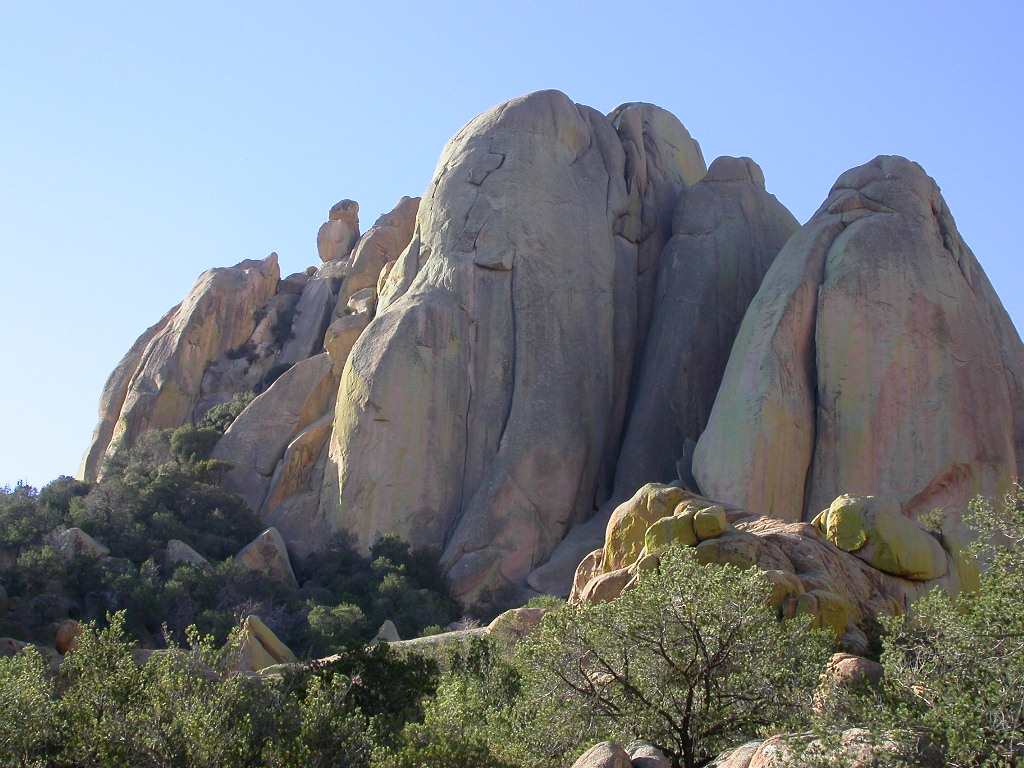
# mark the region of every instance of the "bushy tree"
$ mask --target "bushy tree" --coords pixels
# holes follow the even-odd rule
[[[544,723],[536,722],[532,731],[546,731],[565,744],[610,738],[625,743],[637,738],[652,740],[678,766],[701,766],[723,749],[750,739],[765,731],[801,726],[833,638],[798,621],[780,622],[768,605],[770,588],[760,571],[697,564],[690,550],[673,547],[662,556],[659,571],[643,574],[636,587],[609,603],[571,605],[546,616],[539,637],[519,650],[527,701]]]

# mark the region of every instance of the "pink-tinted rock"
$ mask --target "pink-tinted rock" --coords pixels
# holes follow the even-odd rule
[[[1024,347],[974,255],[962,240],[935,183],[915,164],[899,157],[880,157],[843,175],[817,213],[785,246],[768,273],[743,322],[706,430],[697,444],[692,471],[704,494],[756,511],[793,520],[810,519],[841,493],[895,497],[909,515],[942,506],[956,520],[974,493],[999,497],[1017,473],[1024,408]]]
[[[628,753],[620,746],[612,742],[600,742],[589,749],[574,762],[572,768],[632,768],[632,764]]]
[[[247,342],[255,328],[255,318],[277,289],[279,274],[276,253],[264,259],[243,261],[233,267],[213,269],[203,273],[184,301],[138,341],[108,383],[110,389],[101,399],[104,411],[94,444],[89,449],[83,471],[83,477],[93,477],[102,456],[121,445],[131,447],[139,435],[149,430],[176,427],[192,421],[203,390],[202,386],[207,367],[213,362],[224,359]],[[123,386],[128,369],[133,367],[128,384]],[[108,429],[110,420],[117,422]]]

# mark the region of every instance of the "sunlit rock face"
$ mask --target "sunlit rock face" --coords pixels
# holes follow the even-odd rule
[[[842,175],[817,213],[785,246],[768,273],[743,322],[706,430],[697,444],[692,472],[704,495],[789,520],[811,519],[841,492],[895,497],[910,516],[939,506],[957,515],[974,493],[999,494],[1018,472],[1024,386],[1024,347],[977,260],[961,238],[936,184],[919,166],[900,157],[881,157]]]
[[[217,394],[204,385],[208,368],[245,344],[254,333],[257,313],[276,292],[280,274],[275,253],[262,260],[246,260],[233,267],[212,269],[202,274],[186,299],[140,337],[109,378],[101,397],[100,422],[79,473],[81,478],[94,480],[100,471],[103,457],[115,446],[133,444],[138,435],[148,430],[176,427],[194,420],[196,409],[204,395]],[[248,369],[254,361],[239,358],[238,367]]]
[[[507,101],[472,120],[447,144],[423,199],[404,197],[360,239],[355,201],[339,202],[319,238],[321,266],[280,279],[275,256],[205,273],[188,297],[141,337],[114,371],[101,398],[101,420],[80,476],[94,480],[106,455],[147,431],[196,422],[211,407],[244,390],[257,395],[227,431],[212,455],[233,465],[222,477],[299,556],[326,545],[336,533],[349,533],[365,551],[383,533],[436,549],[455,592],[466,604],[511,588],[569,594],[580,560],[602,549],[612,512],[652,483],[776,520],[743,525],[815,535],[807,524],[841,495],[885,497],[885,515],[865,514],[886,551],[901,551],[900,520],[940,506],[951,513],[950,533],[971,494],[1000,494],[1018,472],[1024,423],[1024,347],[931,179],[914,162],[884,156],[842,175],[819,211],[802,227],[767,190],[761,169],[749,158],[721,157],[706,169],[700,148],[676,117],[654,105],[628,102],[606,116],[551,90]],[[743,560],[749,545],[725,534],[701,538],[719,517],[694,515],[693,539],[713,561]],[[609,594],[633,577],[617,564],[594,583]],[[660,514],[651,542],[691,529]],[[844,507],[821,519],[829,531],[854,513]]]
[[[513,100],[474,119],[448,144],[420,207],[417,234],[388,277],[390,292],[382,293],[379,314],[356,343],[342,377],[331,454],[337,466],[338,523],[368,545],[379,533],[396,532],[418,543],[444,544],[444,560],[456,591],[464,595],[505,580],[519,580],[546,557],[571,525],[591,515],[599,487],[608,487],[626,406],[638,325],[638,242],[644,234],[644,184],[682,185],[683,172],[672,182],[646,164],[632,176],[618,131],[606,117],[550,90]],[[665,112],[650,112],[678,133],[686,131]],[[696,145],[690,140],[686,163],[704,165]]]

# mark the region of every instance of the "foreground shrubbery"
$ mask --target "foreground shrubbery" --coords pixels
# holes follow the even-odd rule
[[[974,548],[985,565],[982,592],[953,598],[938,591],[919,600],[909,615],[885,622],[883,684],[865,691],[832,691],[813,724],[810,705],[831,640],[796,622],[781,623],[765,605],[768,589],[759,572],[698,565],[684,552],[669,552],[638,586],[610,604],[561,606],[525,641],[499,635],[451,647],[433,659],[363,645],[384,619],[393,619],[403,637],[456,618],[457,606],[446,594],[435,552],[415,551],[393,537],[381,539],[365,557],[341,539],[295,567],[301,589],[277,583],[234,562],[230,556],[260,532],[259,521],[211,481],[222,468],[206,459],[212,426],[156,433],[110,464],[103,482],[91,485],[63,477],[37,492],[24,486],[0,490],[0,578],[11,603],[0,614],[0,634],[50,642],[53,622],[67,616],[96,622],[56,672],[34,650],[0,661],[0,765],[25,766],[312,766],[552,768],[568,765],[596,740],[651,739],[679,766],[703,766],[718,752],[752,738],[816,727],[828,742],[843,727],[869,728],[885,765],[921,765],[924,756],[948,766],[1024,766],[1024,501],[1019,493],[998,509],[978,505],[972,525],[983,534]],[[256,612],[300,655],[338,654],[337,661],[266,678],[232,674],[224,643],[241,616]],[[66,557],[52,547],[52,532],[75,525],[111,545],[111,557]],[[212,568],[163,561],[167,539],[182,538],[210,557]],[[131,659],[130,643],[169,648],[141,667]]]
[[[310,666],[283,676],[263,678],[229,673],[232,649],[218,650],[211,640],[193,636],[191,649],[174,648],[155,654],[144,666],[134,663],[120,616],[115,616],[108,629],[86,631],[79,648],[65,659],[56,675],[50,673],[43,657],[33,649],[0,662],[0,764],[6,766],[109,767],[185,766],[227,768],[246,766],[314,767],[366,765],[374,749],[393,742],[404,723],[419,716],[420,702],[437,688],[437,663],[414,655],[397,656],[386,645],[367,650],[353,648],[332,664]]]

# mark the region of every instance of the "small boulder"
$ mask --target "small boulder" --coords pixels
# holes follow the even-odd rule
[[[718,537],[724,532],[728,524],[725,509],[720,505],[712,505],[694,512],[693,525],[697,537],[702,541]]]
[[[605,571],[612,571],[634,562],[645,544],[645,536],[649,527],[660,519],[671,515],[679,503],[690,495],[682,488],[654,483],[650,483],[643,486],[628,500],[615,508],[607,524],[604,566]]]
[[[78,648],[78,638],[83,634],[83,630],[79,622],[73,619],[66,619],[59,624],[56,630],[55,637],[54,646],[60,655],[64,655]]]
[[[298,584],[289,559],[286,544],[276,528],[272,527],[267,529],[236,555],[235,559],[251,569],[265,574],[276,580],[297,588]]]
[[[571,768],[633,768],[630,756],[621,746],[612,742],[600,742],[592,747],[577,759]]]
[[[643,740],[636,740],[627,745],[626,750],[631,760],[632,768],[671,768],[671,764],[667,757],[653,743]]]
[[[708,768],[749,768],[753,756],[764,742],[760,740],[745,743],[740,746],[722,753],[709,764]]]
[[[495,618],[487,627],[489,633],[499,632],[520,639],[528,634],[534,629],[539,626],[543,616],[550,611],[545,608],[537,608],[521,607],[507,610]]]
[[[698,536],[695,530],[694,522],[695,515],[692,509],[686,509],[680,516],[667,516],[659,519],[648,528],[644,536],[644,545],[648,553],[654,553],[672,544],[677,543],[686,546],[695,546],[698,542]]]
[[[79,528],[75,527],[63,531],[56,536],[55,547],[63,556],[69,560],[78,555],[85,555],[100,558],[109,556],[110,552],[109,548],[99,542]]]
[[[294,653],[256,616],[250,615],[245,619],[240,639],[239,660],[236,667],[237,671],[257,672],[266,668],[280,664],[296,664],[298,660]]]
[[[896,502],[884,498],[844,494],[835,499],[828,508],[814,518],[813,525],[832,543],[885,573],[918,581],[925,581],[940,578],[948,572],[947,555],[938,539],[902,514]]]
[[[359,237],[358,202],[346,199],[334,204],[329,213],[329,220],[322,225],[318,233],[317,240],[318,251],[321,261],[325,263],[346,257],[351,252]]]
[[[173,539],[168,542],[165,558],[166,565],[170,567],[182,562],[186,562],[194,564],[208,570],[212,570],[212,566],[209,561],[197,552],[187,544],[180,540]]]
[[[385,620],[370,644],[375,645],[384,642],[392,643],[402,641],[392,620]]]
[[[24,642],[10,638],[0,638],[0,658],[5,657],[10,657],[15,655],[25,648],[28,644]]]

